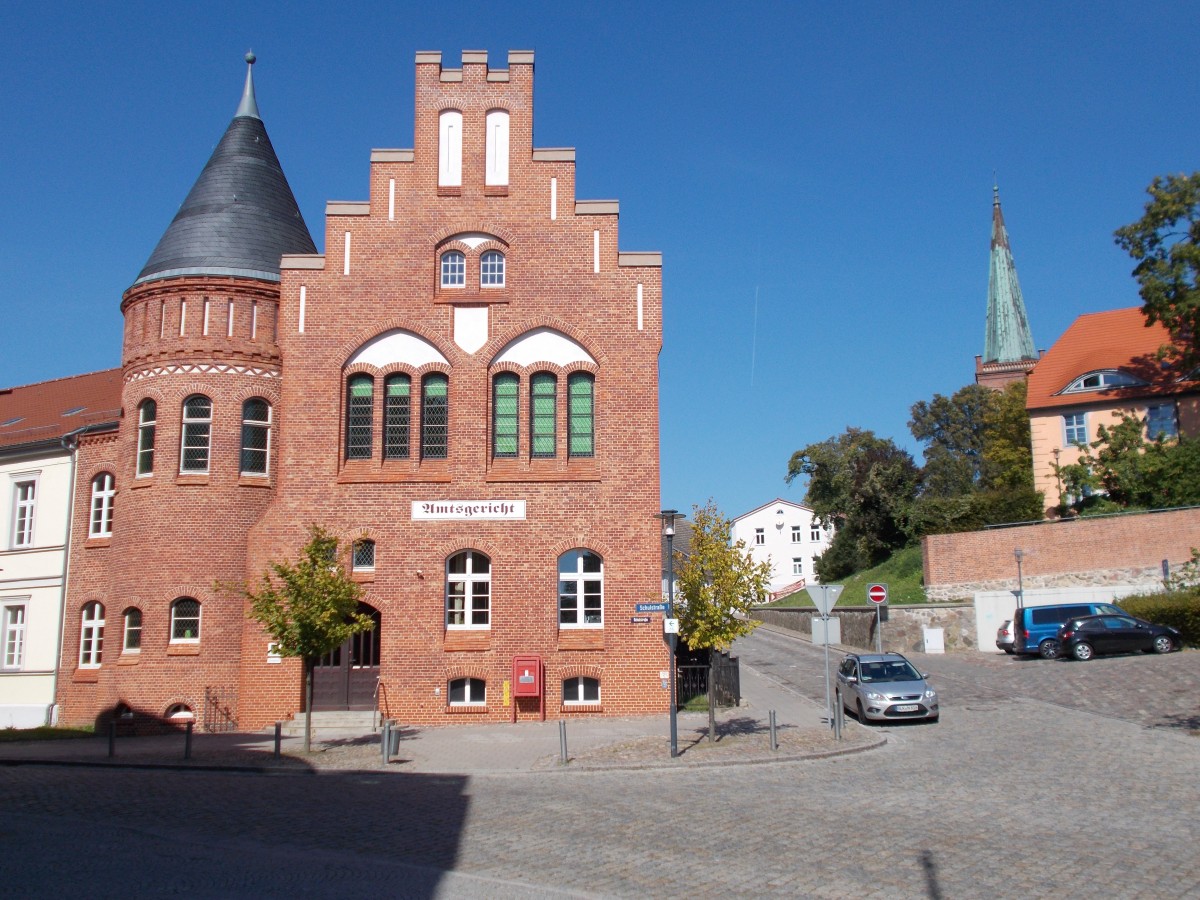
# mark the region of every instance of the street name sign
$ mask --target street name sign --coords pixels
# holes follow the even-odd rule
[[[669,605],[665,602],[652,602],[648,603],[636,603],[636,611],[640,613],[655,612],[666,612]]]

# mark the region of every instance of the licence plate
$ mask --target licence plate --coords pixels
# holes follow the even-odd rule
[[[902,705],[898,705],[892,708],[896,712],[914,712],[918,710],[919,706],[916,704],[906,704]]]

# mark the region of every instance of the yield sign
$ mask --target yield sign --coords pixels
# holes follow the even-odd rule
[[[870,601],[877,604],[882,604],[887,602],[888,596],[888,592],[887,585],[876,583],[868,586],[867,595]]]

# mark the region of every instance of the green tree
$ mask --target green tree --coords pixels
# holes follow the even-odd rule
[[[760,623],[750,617],[751,606],[766,600],[770,587],[771,566],[768,562],[754,563],[743,540],[732,542],[732,521],[724,516],[711,498],[704,507],[694,506],[691,527],[690,553],[681,557],[675,569],[680,604],[677,609],[681,639],[691,650],[709,650],[710,676],[708,680],[709,739],[713,741],[715,733],[715,701],[711,673],[711,653],[726,651],[737,637],[751,633]]]
[[[920,401],[912,406],[909,427],[914,439],[925,442],[923,492],[926,496],[957,497],[972,492],[981,480],[984,460],[986,418],[996,402],[996,391],[973,383],[961,389],[949,398],[938,393],[929,401]]]
[[[1180,174],[1156,177],[1147,189],[1149,196],[1142,219],[1116,230],[1115,242],[1137,262],[1132,273],[1137,281],[1145,315],[1149,323],[1163,323],[1174,343],[1161,350],[1164,357],[1174,359],[1185,372],[1200,362],[1200,171],[1189,175]]]
[[[304,663],[306,703],[304,750],[309,752],[311,745],[312,673],[317,661],[357,633],[369,630],[375,625],[371,617],[357,612],[362,589],[349,578],[342,564],[342,547],[337,538],[314,524],[297,561],[270,562],[256,590],[246,586],[239,592],[250,600],[249,616],[261,624],[275,644],[275,652],[284,657],[299,657]]]
[[[892,440],[877,437],[872,431],[849,427],[843,434],[807,446],[791,455],[785,480],[789,483],[801,475],[810,478],[804,501],[824,523],[833,523],[838,530],[828,551],[817,559],[817,573],[821,581],[831,581],[881,562],[893,552],[909,543],[912,508],[920,483],[920,473],[910,454],[896,446]]]

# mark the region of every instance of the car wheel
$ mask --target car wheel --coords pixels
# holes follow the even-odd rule
[[[857,714],[860,724],[866,725],[869,721],[866,716],[862,704],[860,700],[856,700],[856,708]]]
[[[1085,661],[1090,659],[1094,656],[1094,651],[1091,645],[1085,642],[1079,642],[1073,646],[1071,653],[1075,659],[1081,661]]]
[[[1039,653],[1041,658],[1049,660],[1055,659],[1059,657],[1061,649],[1060,643],[1056,640],[1049,639],[1042,642],[1039,646]]]
[[[1007,647],[1003,648],[1005,653],[1009,655],[1010,655],[1014,654],[1014,650],[1010,647]]]
[[[1174,646],[1172,639],[1168,636],[1164,635],[1160,635],[1154,639],[1153,648],[1156,653],[1163,654],[1171,652]]]

